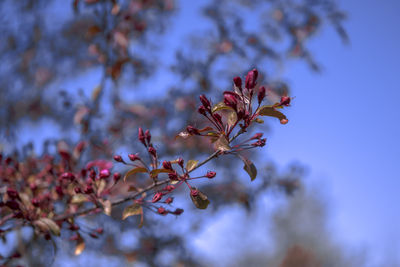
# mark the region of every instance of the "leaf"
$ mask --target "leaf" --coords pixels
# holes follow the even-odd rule
[[[132,169],[127,172],[124,177],[124,181],[126,181],[127,177],[128,177],[135,174],[140,173],[146,173],[149,171],[146,168],[142,167],[136,167]]]
[[[220,137],[216,140],[214,144],[214,148],[217,150],[223,151],[227,151],[231,150],[229,143],[225,135],[220,135]]]
[[[284,114],[277,110],[272,106],[270,106],[266,105],[259,108],[258,114],[262,116],[269,116],[274,117],[279,119],[282,124],[288,123],[287,122],[287,118]]]
[[[257,170],[255,166],[252,161],[243,156],[239,155],[239,156],[242,160],[245,165],[244,164],[243,169],[247,172],[251,179],[251,181],[255,180],[255,179],[257,175]]]
[[[82,194],[76,194],[72,196],[71,203],[74,204],[79,204],[85,202],[87,202],[89,200],[87,196],[88,195]]]
[[[227,117],[227,123],[229,126],[233,126],[237,121],[237,113],[234,111],[229,111],[229,113]]]
[[[189,172],[193,170],[197,165],[199,161],[197,160],[189,160],[186,165],[186,170]]]
[[[191,199],[195,206],[199,209],[206,209],[208,206],[210,202],[205,194],[203,193],[199,190],[193,187],[192,190],[196,190],[198,191],[197,195],[193,196],[194,195],[190,194]]]
[[[221,110],[230,110],[234,111],[234,109],[228,106],[226,106],[224,102],[220,102],[218,103],[212,107],[212,113],[214,113]]]
[[[157,176],[158,174],[163,173],[169,173],[173,172],[172,170],[164,169],[154,169],[156,170],[152,170],[150,173],[151,177],[153,177],[153,178]]]
[[[188,138],[191,136],[188,132],[184,131],[181,132],[175,136],[175,140],[179,138],[187,139]]]
[[[34,222],[34,226],[35,225],[45,232],[50,232],[55,235],[58,236],[60,236],[60,229],[58,225],[51,219],[47,218],[40,218]]]
[[[76,245],[74,253],[77,257],[79,255],[84,251],[85,247],[85,242],[83,238],[79,236],[77,245]]]
[[[143,212],[142,210],[142,206],[136,203],[135,204],[128,206],[124,209],[122,216],[122,220],[125,220],[127,217],[135,215],[139,215]]]

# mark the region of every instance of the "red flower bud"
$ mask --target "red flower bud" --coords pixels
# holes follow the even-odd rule
[[[198,113],[200,113],[202,115],[206,116],[206,110],[204,106],[200,106],[198,109]]]
[[[242,81],[240,77],[234,77],[233,80],[234,83],[237,88],[241,91],[242,91]]]
[[[180,165],[183,169],[184,162],[183,158],[180,157],[178,160],[178,165]]]
[[[5,205],[11,209],[14,210],[18,210],[20,209],[19,206],[18,202],[17,202],[14,200],[10,200],[6,202]]]
[[[140,158],[141,157],[137,156],[137,154],[129,154],[128,156],[131,161],[141,160],[140,159]]]
[[[196,189],[191,189],[190,193],[192,197],[193,196],[197,196],[199,193],[200,192]]]
[[[56,186],[55,189],[56,193],[61,197],[64,195],[63,190],[61,186]]]
[[[94,192],[93,189],[94,188],[90,185],[87,185],[84,191],[85,194],[90,194]]]
[[[171,204],[173,202],[173,198],[172,197],[168,197],[165,201],[166,204]]]
[[[266,90],[264,86],[262,86],[259,88],[258,95],[258,103],[261,104],[261,103],[265,97],[266,93]]]
[[[78,193],[76,194],[81,193],[81,189],[79,187],[75,187],[74,189],[75,193]]]
[[[115,183],[119,181],[121,177],[121,174],[118,172],[117,172],[113,174],[113,179]]]
[[[224,101],[225,105],[234,109],[235,110],[237,110],[237,100],[234,94],[231,94],[231,92],[225,92],[224,95]]]
[[[40,200],[37,198],[33,198],[31,201],[32,205],[36,207],[39,207],[40,205]]]
[[[146,146],[145,140],[145,136],[142,128],[140,126],[139,128],[138,132],[139,130],[138,137],[139,141],[143,143],[142,144]]]
[[[212,171],[208,171],[206,175],[206,177],[210,179],[215,177],[216,176],[216,172]]]
[[[94,233],[89,233],[89,236],[93,238],[98,238],[98,236]]]
[[[148,149],[148,152],[154,157],[158,156],[157,155],[156,149],[154,147],[150,146]]]
[[[168,175],[170,180],[178,180],[178,176],[176,172],[172,173],[169,173]]]
[[[166,208],[160,207],[159,207],[157,211],[158,213],[162,215],[166,215],[168,212],[164,209]]]
[[[75,179],[75,175],[74,174],[69,172],[66,172],[61,175],[61,179],[66,180],[73,181]]]
[[[69,226],[69,230],[73,231],[77,231],[81,228],[79,226],[75,224],[72,224]]]
[[[280,101],[279,105],[288,106],[290,105],[291,99],[290,97],[286,96],[282,96]]]
[[[172,213],[175,215],[179,215],[183,213],[184,211],[185,210],[179,208],[177,209]]]
[[[211,109],[211,104],[210,102],[205,95],[200,95],[199,98],[206,110],[210,111]]]
[[[94,231],[99,234],[102,234],[104,231],[104,229],[100,227],[100,228],[95,229]]]
[[[148,145],[151,141],[151,135],[149,130],[146,130],[145,133],[145,137],[147,141]]]
[[[114,155],[114,157],[113,157],[115,161],[119,162],[123,162],[123,160],[121,156],[119,155]]]
[[[11,187],[7,188],[7,195],[12,199],[18,199],[19,197],[18,192],[13,188],[9,188]]]
[[[161,192],[156,192],[158,193],[155,193],[152,199],[152,203],[155,203],[159,201],[159,199],[160,201],[163,195]]]
[[[251,89],[253,89],[255,87],[258,75],[258,71],[256,69],[252,69],[254,70],[249,71],[246,77],[245,82],[245,87],[250,90]]]
[[[163,168],[168,170],[172,170],[172,166],[170,161],[163,161],[162,166],[163,164]]]
[[[110,175],[110,171],[107,169],[105,169],[101,171],[99,177],[100,175],[100,179],[104,179],[109,177]]]

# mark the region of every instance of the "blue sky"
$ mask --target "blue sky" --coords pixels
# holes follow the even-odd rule
[[[314,186],[320,184],[329,196],[332,215],[331,223],[341,239],[351,244],[364,245],[373,249],[376,256],[384,257],[385,252],[400,254],[400,199],[399,195],[400,177],[398,168],[400,163],[400,134],[398,102],[400,95],[399,79],[400,75],[400,1],[386,1],[368,0],[362,1],[340,1],[341,6],[348,12],[349,18],[345,25],[351,40],[350,45],[343,46],[332,28],[322,32],[310,46],[316,57],[323,65],[323,71],[321,75],[312,74],[303,64],[294,63],[286,69],[296,98],[288,113],[291,122],[286,127],[276,126],[269,143],[269,155],[282,165],[297,161],[306,164],[310,170],[308,182]]]

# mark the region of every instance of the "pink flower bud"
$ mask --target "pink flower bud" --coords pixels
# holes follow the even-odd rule
[[[196,189],[191,189],[190,193],[192,197],[193,196],[197,196],[199,193],[200,192]]]
[[[101,171],[100,174],[100,179],[104,179],[109,177],[110,175],[110,171],[107,169],[105,169]]]
[[[140,157],[135,154],[129,154],[128,156],[131,161],[141,160],[140,159]]]
[[[74,189],[75,193],[78,193],[76,194],[81,193],[81,189],[79,187],[75,187]]]
[[[168,185],[166,186],[165,186],[163,190],[170,192],[175,189],[175,186],[173,185]]]
[[[113,179],[115,183],[119,181],[121,177],[121,174],[118,172],[117,172],[113,174]]]
[[[266,90],[264,86],[262,86],[259,88],[258,95],[258,103],[261,104],[261,103],[265,97],[266,93]]]
[[[139,130],[138,137],[139,141],[143,143],[142,144],[146,146],[145,140],[145,136],[142,128],[140,126],[139,128],[138,132]]]
[[[245,87],[249,90],[254,88],[255,87],[258,75],[258,71],[256,69],[252,69],[254,70],[249,71],[246,77],[245,82]]]
[[[36,207],[39,207],[40,205],[40,200],[37,198],[33,198],[31,201],[32,205]]]
[[[114,155],[114,157],[113,157],[115,161],[119,162],[123,162],[123,160],[121,156],[119,155]]]
[[[224,101],[225,105],[234,109],[235,110],[237,110],[237,100],[234,94],[231,94],[231,92],[225,92],[224,95]]]
[[[170,161],[163,161],[162,166],[163,164],[163,168],[168,170],[172,170],[172,166]]]
[[[216,176],[216,172],[212,171],[208,171],[206,175],[207,178],[211,179],[215,177]]]
[[[61,198],[64,194],[63,190],[61,186],[56,186],[55,189],[56,192]]]
[[[163,195],[161,192],[156,192],[158,193],[155,193],[152,199],[152,203],[155,203],[159,201],[159,199],[160,201]]]
[[[94,192],[93,189],[94,188],[90,185],[87,185],[85,189],[84,190],[85,195],[86,194],[90,194]]]
[[[65,180],[72,181],[76,178],[74,174],[69,172],[66,172],[61,175],[61,179]]]

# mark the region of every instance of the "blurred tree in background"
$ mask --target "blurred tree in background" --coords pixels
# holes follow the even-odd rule
[[[232,88],[232,77],[242,76],[255,66],[259,71],[258,85],[267,87],[267,99],[272,105],[291,93],[284,78],[284,66],[291,60],[302,60],[314,71],[319,71],[319,65],[306,43],[326,26],[334,27],[345,42],[348,38],[341,24],[346,17],[333,0],[241,0],[227,1],[121,0],[82,0],[60,1],[24,0],[26,1],[1,1],[1,16],[0,129],[2,155],[0,192],[4,202],[9,179],[23,180],[26,187],[17,188],[31,203],[37,179],[51,179],[53,174],[46,168],[49,162],[62,162],[57,167],[77,170],[110,165],[114,155],[120,155],[128,162],[126,155],[144,151],[137,139],[137,127],[149,128],[160,158],[204,159],[214,150],[208,142],[200,138],[180,139],[175,136],[189,124],[201,129],[207,122],[197,112],[197,96],[204,93],[214,101],[223,92]],[[329,255],[329,236],[325,237],[324,247],[311,237],[305,242],[309,230],[305,229],[295,238],[286,231],[296,228],[290,218],[295,211],[321,210],[319,229],[326,235],[321,206],[301,186],[303,166],[291,166],[282,173],[277,171],[272,161],[264,154],[252,151],[246,155],[258,165],[258,178],[251,184],[237,158],[228,156],[211,161],[205,170],[216,169],[217,177],[210,181],[199,181],[197,185],[212,201],[206,211],[195,211],[185,190],[176,191],[173,205],[186,211],[180,216],[161,217],[157,212],[145,212],[144,226],[138,230],[139,215],[120,221],[125,204],[112,207],[108,216],[102,213],[79,217],[68,227],[61,228],[61,237],[39,235],[25,224],[14,227],[14,218],[7,217],[10,207],[3,204],[1,208],[0,233],[3,239],[0,264],[32,266],[64,265],[95,265],[192,266],[214,264],[193,256],[189,242],[205,221],[217,217],[219,212],[230,207],[243,209],[251,216],[260,211],[256,204],[268,193],[277,198],[287,197],[297,199],[285,214],[277,215],[277,233],[286,233],[284,244],[281,235],[274,252],[256,255],[244,250],[236,266],[345,266],[349,263],[339,250]],[[146,186],[146,182],[128,177],[127,182],[117,183],[109,197],[125,195]],[[122,164],[116,164],[113,170],[125,174],[129,169]],[[61,194],[55,188],[46,192],[50,197]],[[267,120],[257,128],[267,131],[270,124]],[[90,203],[77,199],[77,209]]]

